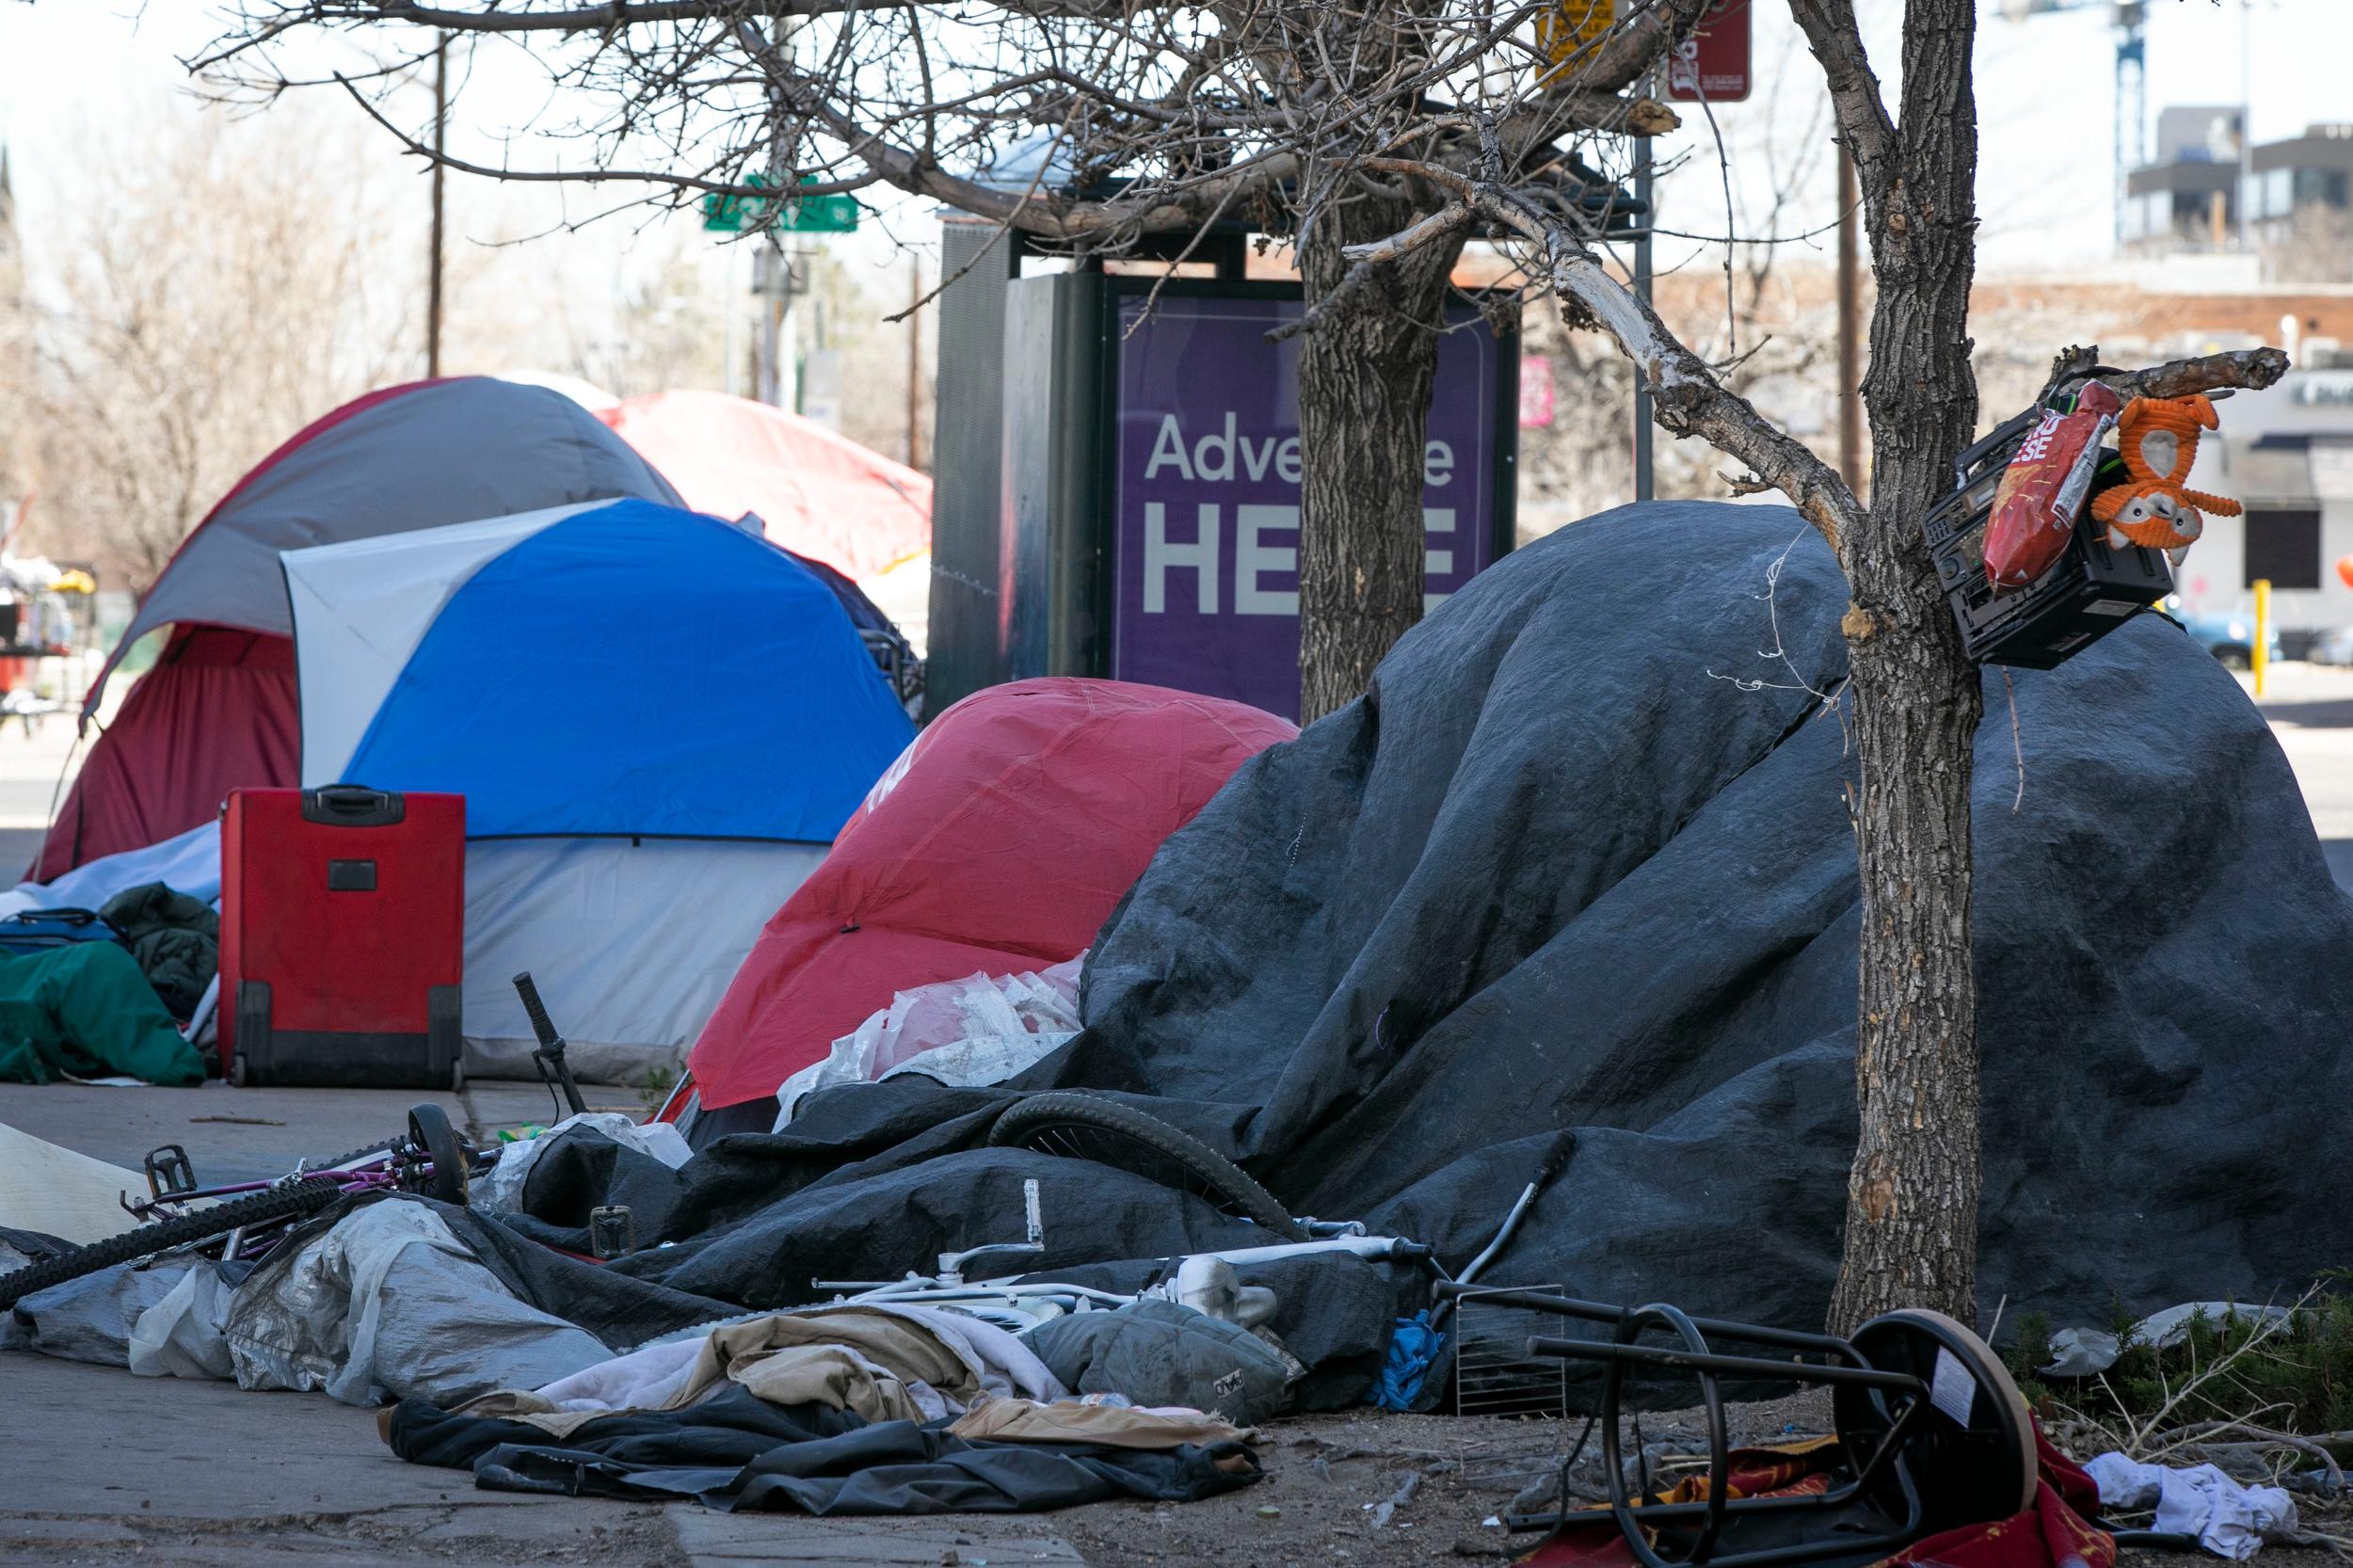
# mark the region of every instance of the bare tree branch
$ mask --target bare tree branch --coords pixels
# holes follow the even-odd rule
[[[1375,159],[1389,171],[1422,178],[1449,190],[1467,211],[1542,248],[1543,274],[1555,294],[1580,305],[1651,381],[1657,424],[1675,436],[1699,436],[1783,493],[1836,551],[1861,514],[1854,497],[1832,467],[1761,414],[1748,400],[1725,389],[1713,372],[1676,337],[1650,306],[1614,278],[1571,227],[1515,190],[1467,178],[1441,166]],[[1349,255],[1401,248],[1404,234],[1373,246],[1352,248]],[[1420,234],[1416,243],[1428,244],[1435,232]]]
[[[2070,346],[2055,359],[2050,385],[2055,392],[2096,377],[2121,397],[2171,398],[2231,389],[2263,390],[2276,384],[2291,366],[2285,351],[2268,346],[2176,360],[2135,372],[2121,372],[2100,366],[2098,346]]]
[[[1884,169],[1893,152],[1895,130],[1860,37],[1850,0],[1791,0],[1791,11],[1825,73],[1842,138],[1848,141],[1861,180],[1866,169]]]

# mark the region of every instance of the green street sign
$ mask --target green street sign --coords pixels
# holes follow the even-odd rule
[[[779,227],[793,232],[845,233],[856,231],[859,217],[858,202],[845,192],[797,200],[786,198],[784,218]],[[709,192],[701,200],[702,227],[706,232],[738,233],[768,224],[775,199]],[[764,188],[766,182],[762,176],[751,175],[744,183],[755,188]]]
[[[790,201],[787,227],[796,232],[847,233],[856,231],[860,208],[855,198],[845,192]]]
[[[766,217],[769,201],[766,198],[745,197],[720,192],[708,192],[701,198],[702,226],[706,232],[736,233],[749,227],[758,227]],[[744,183],[754,187],[764,187],[766,182],[761,176],[753,175]]]

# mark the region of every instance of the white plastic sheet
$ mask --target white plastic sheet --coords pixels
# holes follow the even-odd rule
[[[1084,953],[1041,971],[997,977],[979,974],[895,993],[890,1006],[872,1015],[852,1033],[834,1041],[826,1058],[792,1075],[779,1089],[778,1131],[791,1122],[802,1098],[819,1089],[845,1083],[877,1081],[902,1072],[916,1072],[952,1085],[969,1086],[1001,1082],[1059,1048],[1080,1031],[1077,992]]]
[[[151,845],[98,858],[64,873],[49,884],[24,883],[0,895],[0,917],[30,909],[69,907],[96,910],[117,893],[153,882],[162,882],[175,890],[211,903],[218,898],[220,888],[220,832],[217,823],[207,824]]]
[[[620,1112],[584,1112],[565,1118],[539,1135],[501,1145],[498,1161],[471,1189],[470,1207],[493,1213],[520,1213],[526,1180],[539,1155],[555,1135],[582,1126],[628,1147],[655,1158],[673,1170],[682,1165],[693,1156],[685,1139],[670,1123],[640,1124]]]

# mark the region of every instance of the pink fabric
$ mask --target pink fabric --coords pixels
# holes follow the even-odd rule
[[[100,856],[153,844],[216,818],[228,791],[238,787],[293,786],[298,776],[298,707],[291,640],[268,634],[201,625],[177,627],[156,666],[138,678],[113,723],[97,737],[28,876],[42,883]]]
[[[768,539],[798,554],[823,561],[854,578],[866,579],[930,548],[933,480],[795,414],[745,399],[712,392],[680,391],[630,399],[597,414],[666,477],[694,509],[730,520],[753,512],[764,521]]]
[[[826,860],[771,920],[692,1051],[689,1069],[709,1110],[767,1096],[904,990],[966,976],[1041,970],[1080,953],[1166,837],[1199,812],[1246,758],[1298,732],[1287,720],[1232,701],[1127,683],[1054,677],[993,687],[964,699],[929,726],[845,824]]]

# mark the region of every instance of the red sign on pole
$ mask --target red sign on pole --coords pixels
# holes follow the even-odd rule
[[[1668,68],[1668,97],[1677,101],[1738,102],[1748,98],[1751,90],[1752,43],[1750,0],[1715,0],[1707,13],[1670,58]]]

